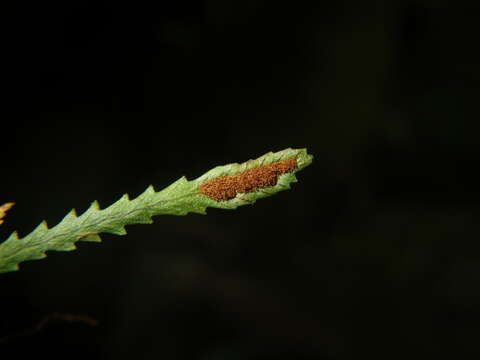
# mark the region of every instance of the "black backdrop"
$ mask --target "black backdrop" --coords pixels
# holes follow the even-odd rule
[[[191,180],[216,165],[243,161],[286,148],[307,147],[316,158],[290,190],[235,211],[209,210],[207,216],[157,217],[153,225],[129,226],[127,236],[104,235],[102,244],[82,243],[74,253],[50,252],[47,259],[25,263],[19,272],[0,275],[0,358],[9,359],[43,355],[52,358],[126,359],[351,359],[363,356],[403,360],[406,356],[479,355],[480,249],[478,219],[478,91],[479,87],[478,6],[460,2],[424,0],[388,1],[286,2],[265,0],[122,2],[106,1],[14,3],[4,10],[2,98],[0,202],[13,201],[17,203],[0,229],[2,240],[16,229],[24,236],[43,220],[54,226],[73,206],[81,214],[95,198],[106,207],[127,191],[133,198],[152,183],[158,190],[185,174]],[[98,326],[68,321],[70,314],[96,319]]]

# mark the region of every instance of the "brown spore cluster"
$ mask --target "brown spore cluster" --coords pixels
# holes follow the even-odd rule
[[[296,168],[297,164],[295,157],[254,168],[233,176],[221,176],[205,183],[200,186],[200,193],[204,194],[217,201],[224,201],[232,199],[239,193],[244,193],[255,192],[259,189],[273,186],[277,184],[278,178],[281,174],[292,172]]]

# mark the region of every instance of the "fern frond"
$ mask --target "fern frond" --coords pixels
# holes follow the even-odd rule
[[[270,152],[255,160],[250,160],[241,164],[235,163],[216,167],[193,181],[188,181],[184,176],[158,193],[151,185],[140,195],[131,201],[126,193],[113,204],[102,210],[96,200],[80,217],[73,208],[56,226],[49,228],[45,222],[40,223],[31,233],[20,239],[15,231],[9,238],[0,244],[0,273],[18,270],[18,264],[25,261],[44,258],[46,250],[67,251],[74,250],[76,241],[88,241],[97,242],[101,241],[99,233],[109,233],[119,235],[126,235],[125,225],[152,223],[152,216],[163,215],[184,215],[191,213],[206,214],[206,207],[233,209],[243,205],[253,204],[256,200],[290,188],[290,184],[296,181],[295,173],[310,164],[313,158],[305,149],[288,149],[275,153]]]

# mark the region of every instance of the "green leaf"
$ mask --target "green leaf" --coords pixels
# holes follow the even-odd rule
[[[226,209],[233,209],[243,205],[253,204],[256,200],[290,188],[290,184],[297,181],[295,174],[310,164],[313,158],[305,149],[288,149],[275,153],[270,152],[257,159],[248,161],[240,164],[236,163],[216,167],[193,181],[188,181],[184,176],[158,193],[151,185],[140,195],[131,201],[126,194],[109,207],[102,210],[96,200],[80,217],[73,208],[56,226],[49,229],[45,221],[39,224],[31,233],[20,239],[15,231],[9,238],[0,244],[0,273],[18,270],[18,264],[24,261],[45,258],[47,250],[68,251],[76,249],[75,242],[80,241],[100,242],[100,233],[109,233],[119,235],[126,235],[125,225],[134,224],[152,224],[152,216],[163,215],[184,215],[191,213],[206,214],[206,207],[212,207]],[[222,194],[217,196],[205,189],[212,189]],[[224,192],[231,195],[225,197]],[[237,189],[244,189],[243,193]]]

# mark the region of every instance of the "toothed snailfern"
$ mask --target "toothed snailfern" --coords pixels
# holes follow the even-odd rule
[[[77,216],[75,208],[56,226],[49,229],[45,221],[39,224],[31,233],[20,239],[15,231],[9,238],[0,244],[0,273],[18,270],[18,264],[22,262],[46,257],[45,252],[50,250],[63,251],[74,250],[76,241],[86,241],[101,242],[99,233],[108,233],[120,235],[126,234],[125,225],[145,223],[152,223],[152,216],[161,215],[185,215],[191,212],[205,215],[207,207],[234,209],[241,205],[253,204],[256,200],[290,188],[290,183],[296,182],[295,173],[309,165],[313,157],[307,153],[305,149],[288,149],[274,153],[270,152],[254,160],[250,160],[240,164],[236,163],[216,167],[194,180],[190,181],[183,177],[157,193],[151,185],[137,198],[130,200],[126,193],[117,202],[102,210],[96,200],[81,216]]]

